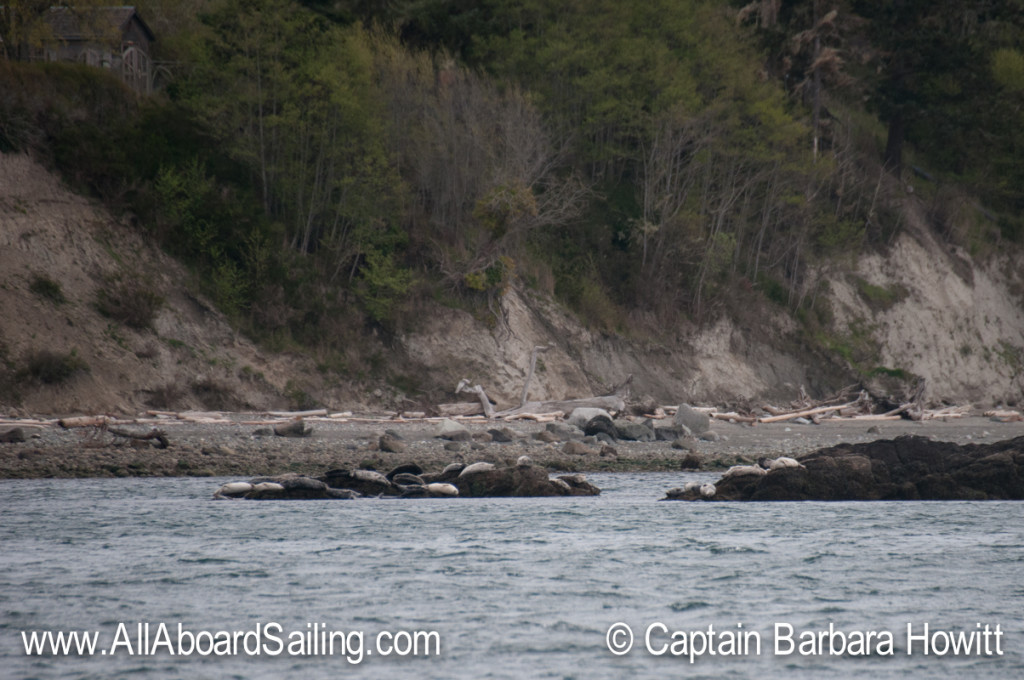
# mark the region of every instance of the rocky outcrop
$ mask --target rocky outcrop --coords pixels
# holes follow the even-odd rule
[[[1024,500],[1024,436],[987,445],[960,445],[914,436],[903,436],[892,440],[881,440],[860,444],[843,444],[811,453],[797,460],[781,458],[771,462],[768,470],[754,471],[754,465],[731,469],[716,485],[713,496],[703,496],[691,485],[669,491],[665,500],[750,500],[755,501],[832,500]]]
[[[318,479],[297,475],[255,478],[247,482],[231,482],[223,485],[213,494],[216,499],[283,500],[300,499],[348,499],[364,497],[435,498],[474,497],[507,497],[592,496],[600,494],[600,489],[589,483],[583,474],[570,474],[551,479],[544,468],[533,465],[528,456],[521,456],[515,466],[500,467],[488,462],[479,462],[466,466],[454,463],[438,473],[424,473],[414,464],[402,465],[385,475],[375,471],[359,469],[351,470],[333,469]]]
[[[545,469],[528,464],[511,467],[497,467],[493,466],[474,469],[476,464],[463,470],[453,483],[458,487],[460,495],[466,497],[507,497],[584,496],[598,495],[600,490],[589,483],[583,475],[565,475],[552,480]]]
[[[342,490],[331,488],[321,480],[299,475],[282,475],[271,477],[259,477],[246,482],[232,482],[222,485],[214,494],[214,499],[232,499],[243,498],[253,500],[314,500],[359,498],[359,494],[349,490]]]

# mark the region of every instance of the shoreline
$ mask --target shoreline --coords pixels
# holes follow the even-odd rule
[[[451,462],[471,463],[481,461],[512,466],[520,455],[528,455],[536,465],[564,472],[681,472],[684,458],[700,458],[700,467],[688,471],[718,471],[733,465],[754,463],[759,457],[796,457],[841,443],[859,443],[913,434],[958,444],[991,443],[1024,435],[1024,422],[1002,423],[980,416],[920,421],[901,420],[872,423],[838,419],[804,425],[788,422],[751,425],[717,421],[712,425],[718,441],[690,440],[687,449],[673,449],[670,442],[617,442],[611,451],[581,455],[563,451],[564,442],[546,443],[533,438],[546,427],[531,421],[466,423],[475,440],[463,443],[458,451],[445,450],[446,441],[434,437],[435,422],[390,420],[350,422],[307,421],[313,433],[301,438],[274,436],[265,426],[252,424],[252,414],[232,414],[228,423],[199,423],[168,420],[160,425],[170,445],[160,450],[149,441],[126,440],[96,427],[63,429],[54,423],[21,425],[28,439],[20,443],[0,443],[0,479],[119,477],[173,477],[256,476],[295,473],[318,476],[330,469],[366,468],[386,471],[404,463],[416,463],[426,470],[439,470]],[[378,442],[387,429],[401,436],[402,453],[381,451]],[[511,443],[481,442],[489,429],[506,428],[515,435]],[[0,425],[0,434],[20,425],[16,420]],[[149,430],[149,423],[130,428],[142,432]]]

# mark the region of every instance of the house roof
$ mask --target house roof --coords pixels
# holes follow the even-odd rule
[[[96,15],[83,22],[83,14],[66,7],[55,7],[51,9],[48,19],[55,37],[61,40],[70,41],[94,39],[101,36],[109,30],[123,32],[132,21],[136,22],[151,42],[156,40],[155,36],[139,15],[134,6],[115,6],[95,9]]]

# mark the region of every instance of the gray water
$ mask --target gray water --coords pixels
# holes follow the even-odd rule
[[[656,502],[666,489],[703,475],[595,474],[590,477],[605,492],[598,498],[233,502],[209,500],[220,479],[33,480],[0,482],[0,678],[544,678],[709,677],[720,678],[925,677],[1024,678],[1024,502],[795,503],[751,504]],[[143,655],[137,625],[148,623],[154,635],[162,623],[176,645],[179,627],[205,641],[260,629],[280,637],[279,650],[311,629],[347,632],[350,648],[314,656],[251,646],[260,653],[171,655],[165,646]],[[890,631],[894,646],[868,655],[830,654],[827,637],[820,649],[782,656],[774,649],[776,623],[792,624],[797,645],[803,631]],[[920,641],[907,655],[907,624],[914,632],[1001,630],[1000,652],[962,654],[923,655]],[[718,632],[754,632],[762,645],[711,656],[672,656],[671,632],[707,631],[710,625]],[[98,631],[95,655],[26,655],[21,634],[36,631]],[[383,657],[373,646],[380,631],[436,632],[440,654]],[[621,621],[634,632],[634,647],[625,656],[612,655],[605,641],[609,627]],[[645,644],[645,630],[658,623],[652,639],[653,656]],[[364,654],[355,656],[359,633]]]

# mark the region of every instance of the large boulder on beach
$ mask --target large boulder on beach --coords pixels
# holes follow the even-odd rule
[[[708,415],[694,409],[690,406],[686,404],[680,404],[677,409],[672,421],[675,426],[682,426],[688,429],[694,435],[699,435],[710,429],[710,419]]]
[[[765,474],[733,474],[718,481],[714,500],[792,501],[803,500],[1024,500],[1024,437],[984,445],[972,444],[963,446],[916,436],[902,436],[895,439],[856,444],[843,444],[814,452],[795,461],[787,459],[771,463]]]
[[[655,432],[649,427],[640,423],[636,423],[626,419],[617,419],[612,422],[615,429],[615,438],[627,441],[632,441],[649,442],[655,440]]]
[[[577,407],[571,412],[566,420],[568,424],[583,431],[585,425],[592,419],[598,416],[602,416],[611,421],[611,415],[607,410],[599,408],[587,407]]]
[[[434,437],[451,441],[468,441],[472,439],[470,431],[463,425],[451,419],[444,419],[438,425],[434,433]]]

